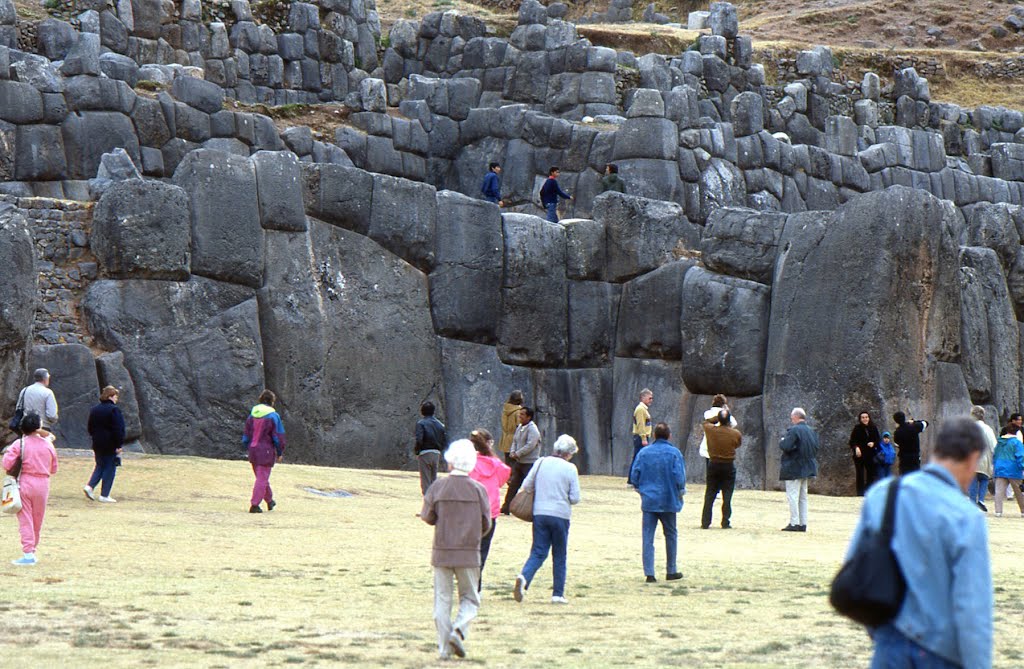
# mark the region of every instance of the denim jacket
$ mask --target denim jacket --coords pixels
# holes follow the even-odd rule
[[[986,668],[992,666],[993,622],[993,591],[985,516],[968,500],[948,470],[938,465],[930,465],[901,479],[892,545],[907,582],[907,594],[899,614],[892,622],[898,631],[919,645],[959,666],[967,668]],[[866,527],[879,528],[889,486],[877,485],[866,493],[860,519],[847,554],[849,558]]]
[[[665,512],[678,513],[682,507],[682,496],[685,492],[685,483],[686,477],[684,460],[678,448],[666,440],[660,439],[639,451],[632,467],[631,478],[642,499],[642,511],[657,513]]]

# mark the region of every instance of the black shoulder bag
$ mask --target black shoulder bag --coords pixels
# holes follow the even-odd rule
[[[900,612],[906,593],[906,582],[897,558],[891,547],[894,529],[896,504],[900,480],[896,478],[890,483],[881,527],[877,530],[866,530],[850,558],[841,568],[831,584],[830,603],[839,613],[857,622],[875,628],[890,621]]]
[[[22,389],[17,402],[15,412],[13,416],[9,421],[8,428],[12,431],[20,435],[21,433],[21,423],[24,416],[24,406],[23,404],[25,389]]]

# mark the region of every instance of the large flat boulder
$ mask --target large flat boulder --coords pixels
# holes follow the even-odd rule
[[[673,435],[671,441],[678,446],[683,447],[676,437],[681,434],[679,405],[684,388],[682,383],[681,366],[677,361],[652,360],[625,358],[615,358],[613,365],[613,392],[614,400],[611,416],[611,473],[624,478],[627,474],[633,455],[632,432],[632,422],[633,412],[639,401],[639,392],[646,387],[654,392],[654,400],[649,409],[653,424],[666,421]]]
[[[778,251],[778,244],[786,219],[786,214],[777,212],[764,212],[740,208],[724,207],[713,210],[706,222],[704,235],[701,240],[701,258],[705,265],[713,271],[770,285]]]
[[[99,385],[95,360],[89,348],[80,344],[35,345],[29,352],[26,363],[26,383],[30,383],[32,369],[47,368],[51,375],[50,387],[57,399],[59,418],[52,430],[56,436],[56,445],[63,448],[91,449],[91,439],[87,430],[88,418],[91,408],[99,402]]]
[[[550,454],[555,439],[562,434],[568,434],[576,440],[579,450],[573,460],[582,474],[614,474],[611,431],[608,418],[612,413],[613,391],[613,370],[609,367],[598,369],[540,369],[533,371],[535,420],[542,433],[542,444],[545,454]]]
[[[686,274],[696,264],[694,260],[685,259],[667,263],[655,270],[630,280],[623,285],[618,317],[616,355],[622,357],[660,358],[679,361],[682,351],[679,325],[682,312],[682,302],[681,297]]]
[[[692,249],[699,240],[699,234],[688,220],[678,204],[612,192],[599,195],[594,204],[594,220],[605,226],[607,243],[606,252],[607,260],[605,278],[610,281],[623,281],[652,270],[673,259],[673,251],[681,241]]]

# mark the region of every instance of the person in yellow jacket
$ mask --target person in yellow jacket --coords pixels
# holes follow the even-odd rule
[[[524,401],[523,393],[519,390],[514,390],[510,395],[503,407],[501,421],[501,435],[499,443],[499,449],[504,455],[505,462],[509,464],[508,452],[510,451],[514,434],[519,424],[519,412],[522,408]]]

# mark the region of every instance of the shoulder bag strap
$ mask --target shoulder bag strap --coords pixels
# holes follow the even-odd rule
[[[881,532],[886,545],[889,545],[893,537],[894,529],[896,503],[899,489],[899,478],[895,478],[890,484],[881,527]]]
[[[23,409],[23,402],[25,393],[27,388],[23,388],[19,396],[18,400],[16,404],[16,410]]]

